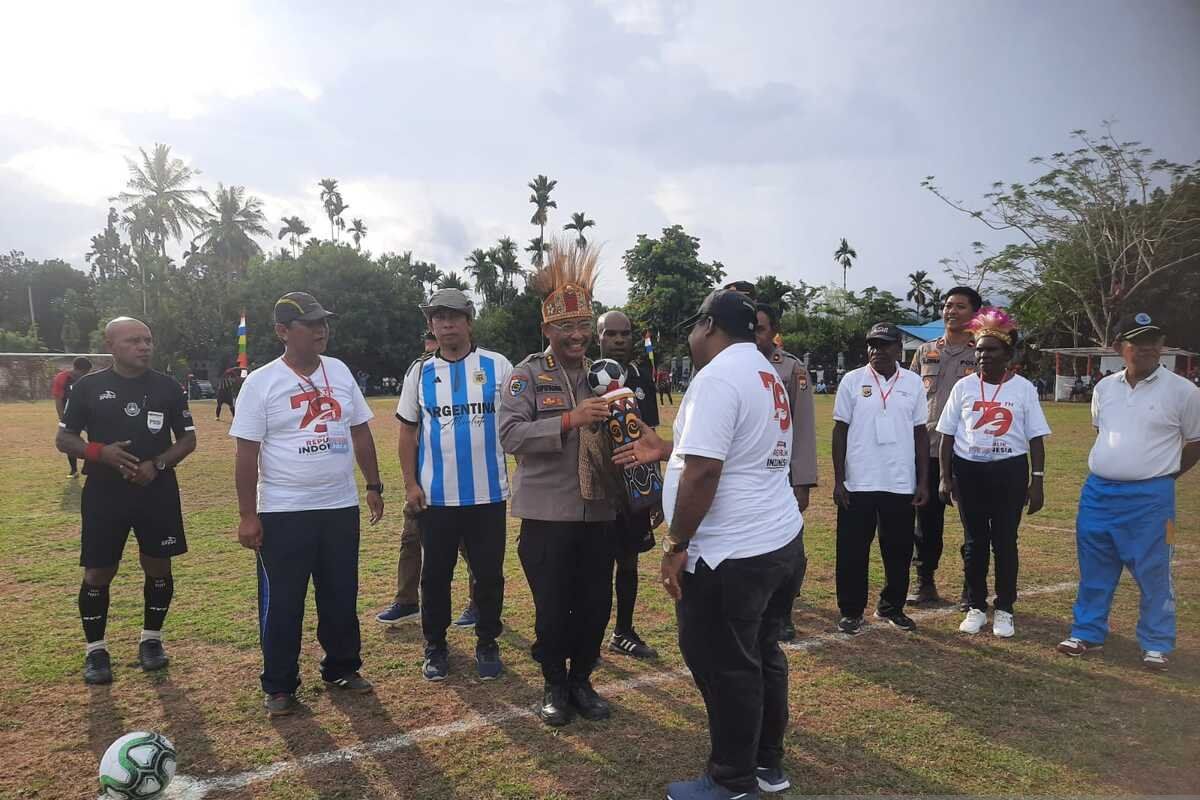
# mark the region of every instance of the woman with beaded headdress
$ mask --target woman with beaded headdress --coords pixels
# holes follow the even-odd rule
[[[975,340],[976,373],[961,378],[953,388],[935,429],[942,434],[940,454],[942,469],[940,495],[947,505],[957,503],[964,530],[964,559],[970,607],[959,628],[963,633],[976,634],[987,624],[987,578],[990,554],[994,554],[996,595],[992,630],[997,637],[1011,637],[1015,631],[1013,617],[1018,571],[1017,533],[1025,505],[1032,515],[1044,505],[1043,481],[1045,465],[1044,438],[1050,432],[1034,385],[1010,369],[1017,341],[1017,323],[1000,308],[981,308],[968,326]]]

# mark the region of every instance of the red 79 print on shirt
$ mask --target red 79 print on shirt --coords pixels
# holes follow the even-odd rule
[[[308,407],[299,425],[300,429],[305,429],[315,420],[319,420],[313,430],[317,433],[323,433],[328,432],[324,420],[341,420],[341,406],[332,396],[326,395],[315,389],[311,389],[290,397],[291,409],[297,409],[307,401]]]
[[[779,422],[781,431],[786,432],[790,427],[790,412],[787,395],[783,386],[778,380],[776,374],[763,371],[758,372],[765,388],[772,392],[775,409],[775,418]]]

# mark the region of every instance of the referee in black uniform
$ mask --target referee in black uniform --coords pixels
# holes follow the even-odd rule
[[[173,468],[196,448],[195,431],[184,390],[173,378],[149,368],[153,347],[152,333],[142,321],[120,316],[105,326],[105,340],[113,359],[113,367],[86,375],[74,384],[56,439],[57,448],[68,455],[83,458],[86,481],[82,494],[81,566],[85,569],[78,602],[87,645],[83,679],[90,684],[111,683],[112,675],[105,634],[109,604],[109,586],[117,570],[131,528],[138,541],[144,576],[144,623],[139,646],[139,663],[143,670],[159,670],[168,664],[160,635],[173,593],[170,557],[187,552],[177,480]]]

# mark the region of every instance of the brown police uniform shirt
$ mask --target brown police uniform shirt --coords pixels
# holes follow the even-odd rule
[[[909,368],[920,376],[927,395],[928,411],[927,427],[932,458],[938,458],[941,436],[936,430],[936,425],[953,387],[962,377],[974,373],[976,365],[974,347],[974,342],[969,340],[963,345],[948,345],[943,337],[921,345],[915,353]]]
[[[790,468],[790,485],[795,486],[816,486],[818,482],[817,475],[815,418],[813,392],[809,375],[799,358],[777,347],[770,360],[786,389],[789,398],[793,435]]]
[[[612,521],[616,510],[609,501],[584,501],[579,487],[579,434],[576,428],[563,434],[561,416],[592,394],[586,383],[587,368],[581,370],[572,387],[565,368],[548,350],[527,357],[514,368],[507,385],[502,388],[499,415],[500,440],[505,452],[515,455],[517,464],[511,487],[511,514],[518,518],[547,521],[572,522]]]

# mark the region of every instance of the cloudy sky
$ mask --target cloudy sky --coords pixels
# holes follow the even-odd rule
[[[1030,177],[1028,157],[1070,147],[1069,131],[1115,117],[1121,138],[1139,139],[1168,159],[1200,159],[1200,3],[1193,1],[780,3],[650,0],[443,3],[173,1],[113,3],[20,3],[6,8],[0,84],[0,250],[67,259],[77,266],[126,177],[125,157],[161,141],[201,172],[200,185],[239,184],[263,199],[273,227],[282,215],[300,214],[317,232],[326,224],[315,186],[322,176],[340,179],[350,216],[365,219],[371,251],[404,251],[459,271],[467,252],[508,234],[524,245],[533,234],[526,182],[539,172],[557,179],[555,229],[579,209],[598,222],[590,236],[606,245],[600,299],[619,304],[626,293],[619,258],[637,236],[678,222],[702,240],[702,257],[722,261],[733,279],[768,274],[817,284],[842,279],[831,253],[845,235],[861,256],[850,276],[851,287],[873,284],[902,293],[910,270],[939,271],[938,259],[963,253],[987,231],[949,210],[917,185],[931,173],[957,198],[976,199],[994,180]]]

